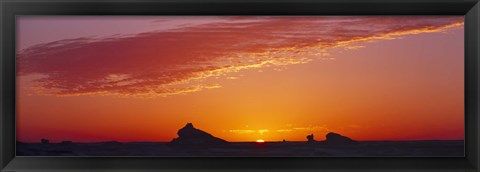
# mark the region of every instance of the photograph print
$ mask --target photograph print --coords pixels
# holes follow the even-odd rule
[[[29,16],[16,16],[16,156],[140,156],[163,157],[464,157],[464,16]]]

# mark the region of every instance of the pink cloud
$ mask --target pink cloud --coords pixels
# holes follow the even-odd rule
[[[180,28],[164,31],[147,32],[126,37],[96,38],[81,38],[57,41],[33,46],[17,53],[17,63],[19,77],[35,74],[42,76],[34,80],[34,89],[43,94],[62,96],[68,96],[93,94],[151,97],[183,94],[220,87],[221,85],[204,82],[207,78],[221,76],[248,69],[262,68],[266,66],[282,66],[307,63],[330,48],[338,46],[349,47],[356,42],[389,39],[394,39],[403,35],[442,31],[449,28],[463,26],[463,16],[414,16],[392,17],[366,17],[224,17],[228,19],[197,25],[186,25]]]

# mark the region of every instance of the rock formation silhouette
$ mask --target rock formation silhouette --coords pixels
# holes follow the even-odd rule
[[[336,133],[331,132],[326,135],[326,140],[322,143],[335,145],[344,144],[354,144],[359,142],[353,140],[350,138],[341,135]]]
[[[42,138],[41,141],[42,144],[49,144],[50,143],[48,139],[46,139]]]
[[[314,143],[317,141],[314,140],[314,136],[315,135],[311,134],[306,136],[307,140],[307,143]]]
[[[222,139],[215,137],[208,133],[204,131],[194,128],[193,124],[191,123],[187,123],[186,125],[177,132],[178,136],[178,137],[173,139],[170,143],[170,145],[181,146],[186,146],[190,145],[195,146],[201,145],[205,146],[209,146],[223,144],[229,143],[228,142]]]

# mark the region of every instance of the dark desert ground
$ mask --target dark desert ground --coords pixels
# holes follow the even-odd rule
[[[111,141],[107,142],[85,143],[66,142],[60,143],[25,143],[17,142],[17,156],[164,156],[168,157],[177,156],[189,157],[194,156],[248,157],[302,157],[306,156],[329,157],[333,156],[348,157],[381,156],[403,156],[407,157],[452,156],[464,156],[464,140],[437,140],[415,141],[355,141],[345,136],[334,133],[327,134],[326,140],[320,141],[314,140],[313,135],[307,137],[306,141],[298,141],[294,142],[286,141],[257,143],[259,142],[229,142],[213,136],[201,130],[194,128],[192,124],[188,124],[177,132],[179,137],[174,139],[170,142],[123,142]]]

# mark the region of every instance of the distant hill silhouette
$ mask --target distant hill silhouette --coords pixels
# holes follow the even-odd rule
[[[179,146],[209,146],[223,144],[229,143],[228,142],[222,139],[215,137],[208,133],[204,131],[194,128],[193,124],[191,123],[187,123],[186,125],[177,132],[178,136],[178,137],[173,139],[170,143],[170,145]]]

